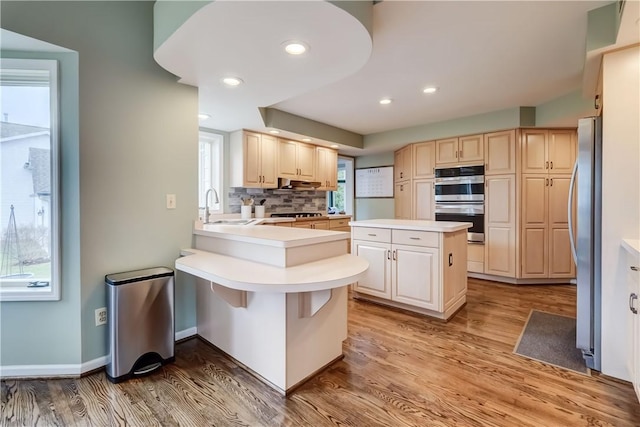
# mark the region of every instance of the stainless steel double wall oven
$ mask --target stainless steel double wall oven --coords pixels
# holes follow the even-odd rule
[[[444,168],[435,168],[435,221],[447,221],[470,222],[474,225],[468,231],[468,241],[475,243],[484,243],[484,165],[475,165],[471,166],[460,166]]]

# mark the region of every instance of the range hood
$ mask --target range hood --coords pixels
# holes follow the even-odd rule
[[[320,182],[313,181],[293,180],[294,179],[278,178],[278,188],[283,189],[315,189],[321,186]]]

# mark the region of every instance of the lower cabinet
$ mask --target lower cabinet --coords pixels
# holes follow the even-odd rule
[[[628,305],[628,322],[627,326],[628,334],[627,345],[628,343],[627,354],[627,367],[637,396],[640,402],[640,303],[639,299],[640,295],[640,257],[630,253],[628,254],[627,271]]]
[[[356,227],[352,227],[352,253],[366,259],[370,266],[364,277],[354,284],[354,291],[366,300],[370,295],[376,301],[445,319],[451,317],[466,301],[467,278],[466,273],[467,264],[466,257],[467,253],[466,230],[454,233],[443,234],[436,232]]]

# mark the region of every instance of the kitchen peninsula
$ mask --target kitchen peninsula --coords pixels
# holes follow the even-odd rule
[[[371,267],[354,287],[356,297],[448,320],[466,303],[467,279],[467,230],[473,224],[465,222],[414,220],[376,219],[372,220],[353,221],[349,223],[352,228],[352,253],[367,260]]]
[[[348,233],[322,230],[247,225],[203,224],[197,221],[194,228],[194,248],[181,251],[184,256],[175,261],[176,269],[197,277],[196,302],[198,335],[236,360],[277,390],[285,394],[323,368],[342,357],[342,342],[347,338],[347,285],[356,282],[368,268],[367,260],[347,254]]]

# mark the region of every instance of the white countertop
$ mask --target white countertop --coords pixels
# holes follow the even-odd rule
[[[361,227],[384,228],[423,231],[431,231],[444,233],[465,230],[473,226],[473,224],[469,222],[430,221],[424,220],[409,220],[387,219],[373,219],[371,220],[350,221],[349,224],[352,227]]]
[[[623,238],[622,243],[623,248],[624,248],[633,255],[636,256],[640,256],[640,240],[634,239],[624,239]]]
[[[194,225],[193,234],[235,241],[285,248],[290,248],[295,247],[348,239],[351,235],[346,232],[288,227],[273,227],[249,225],[203,224],[199,221],[195,221]]]
[[[355,283],[368,268],[369,264],[364,258],[348,254],[324,259],[292,267],[282,268],[195,249],[186,249],[181,252],[186,255],[176,260],[175,265],[176,269],[232,289],[256,292],[277,292],[281,293],[308,292],[335,288]]]

